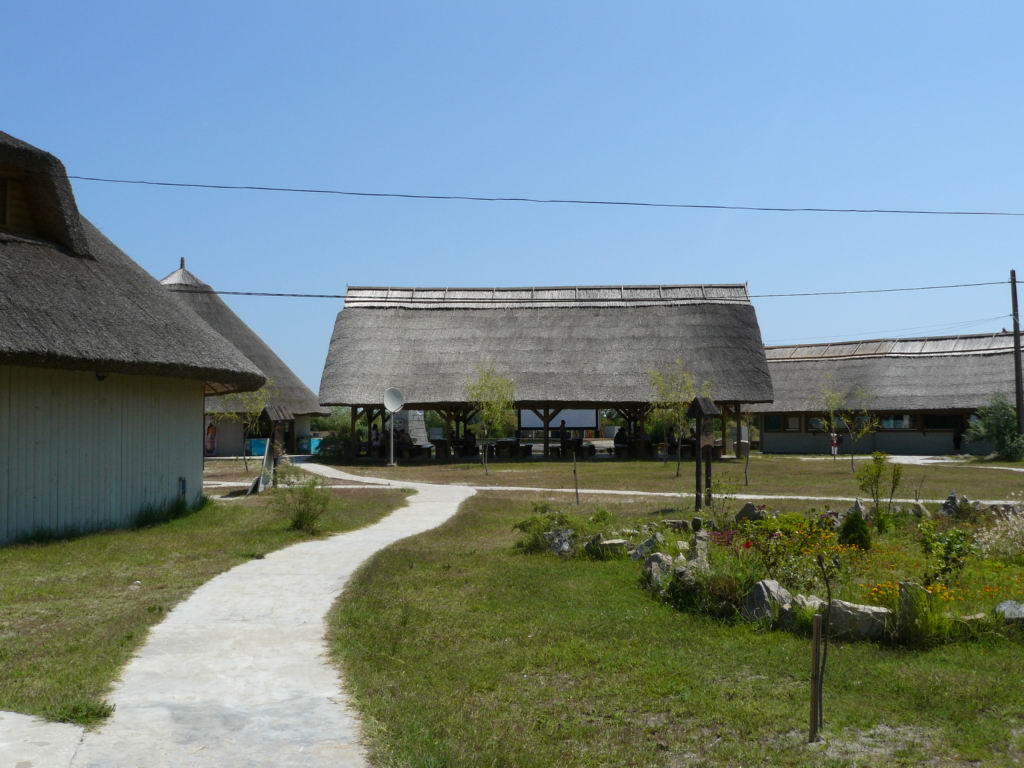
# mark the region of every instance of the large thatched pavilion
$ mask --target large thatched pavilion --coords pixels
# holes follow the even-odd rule
[[[182,257],[179,268],[163,279],[161,283],[179,303],[196,313],[214,330],[234,345],[240,352],[260,369],[267,378],[265,404],[260,433],[265,436],[274,436],[288,452],[294,453],[305,446],[310,434],[311,416],[330,414],[319,405],[317,397],[261,338],[245,324],[209,286],[185,268],[185,261]],[[216,418],[220,415],[235,413],[243,409],[237,396],[214,396],[206,400],[207,431],[212,423],[216,438],[207,442],[207,454],[218,456],[243,456],[244,436],[241,420]]]
[[[853,447],[859,452],[884,451],[888,453],[943,455],[963,450],[980,453],[990,450],[987,445],[974,445],[961,441],[970,416],[999,392],[1013,402],[1014,381],[1013,340],[1009,332],[987,334],[862,341],[771,347],[766,349],[775,392],[774,402],[752,408],[760,414],[762,450],[771,453],[828,453],[830,441],[822,411],[825,388],[841,394],[850,409],[866,409],[877,418],[880,428]]]
[[[223,394],[260,387],[265,379],[255,366],[191,312],[182,312],[154,280],[80,214],[63,166],[54,156],[0,132],[0,544],[45,532],[58,534],[130,524],[137,514],[181,501],[192,503],[201,496],[203,394]]]
[[[349,288],[337,319],[321,383],[320,403],[353,406],[353,418],[379,414],[385,388],[400,388],[410,408],[438,411],[450,423],[464,422],[473,413],[464,390],[480,366],[488,366],[514,381],[517,408],[534,410],[547,427],[558,424],[557,413],[566,408],[615,408],[631,422],[642,422],[653,398],[649,372],[671,368],[680,359],[699,382],[710,382],[714,400],[734,414],[742,404],[771,401],[772,389],[756,315],[744,285],[676,285],[654,286],[499,288]]]

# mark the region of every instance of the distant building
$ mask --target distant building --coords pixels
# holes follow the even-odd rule
[[[350,287],[335,326],[320,387],[320,403],[352,406],[354,419],[381,417],[383,390],[397,386],[404,394],[407,407],[435,411],[457,431],[475,411],[466,400],[466,385],[483,365],[514,381],[516,410],[532,412],[546,437],[559,425],[562,411],[616,409],[631,427],[641,426],[650,410],[653,393],[649,372],[668,369],[681,360],[698,382],[708,382],[723,411],[735,417],[742,405],[772,400],[772,390],[757,318],[744,285],[670,285],[662,286],[605,286],[498,288],[438,288]]]
[[[760,417],[762,451],[770,453],[829,453],[829,435],[822,410],[822,391],[825,386],[845,394],[852,405],[866,407],[879,421],[879,430],[858,442],[854,449],[860,452],[882,451],[893,454],[943,455],[958,452],[987,453],[990,446],[967,443],[962,439],[970,417],[999,392],[1013,402],[1014,372],[1012,334],[1004,333],[766,347],[775,395],[774,402],[751,407]],[[870,396],[866,403],[856,403],[858,390]]]
[[[42,533],[63,534],[130,525],[140,514],[179,502],[195,503],[201,495],[203,394],[224,394],[258,388],[265,380],[260,370],[192,313],[183,313],[153,279],[79,213],[63,164],[52,155],[0,132],[0,545]]]
[[[185,261],[182,257],[179,268],[160,282],[177,302],[199,315],[211,328],[231,343],[265,375],[267,382],[265,386],[267,403],[258,432],[248,437],[274,437],[290,453],[308,452],[311,417],[317,415],[329,415],[330,411],[320,406],[316,396],[263,340],[245,324],[209,286],[185,268]],[[242,423],[238,420],[224,419],[217,416],[238,412],[238,397],[212,395],[207,398],[204,430],[208,431],[213,424],[212,439],[207,441],[208,455],[221,456],[241,456],[245,447]]]

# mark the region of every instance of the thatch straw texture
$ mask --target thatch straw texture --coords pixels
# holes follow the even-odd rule
[[[160,282],[176,301],[197,314],[215,331],[227,340],[263,372],[267,379],[268,395],[267,412],[273,421],[287,421],[298,415],[328,415],[330,411],[321,407],[316,396],[263,340],[246,325],[209,286],[185,268],[183,259],[181,267]],[[233,397],[208,397],[205,408],[208,413],[229,412],[241,410]]]
[[[23,172],[39,236],[29,237],[0,230],[0,365],[19,365],[168,376],[204,380],[208,392],[231,392],[257,388],[265,379],[255,366],[192,313],[183,312],[155,281],[79,213],[61,164],[50,155],[5,134],[0,134],[0,165]]]
[[[972,410],[987,404],[995,393],[1002,393],[1012,401],[1014,381],[1012,335],[1008,333],[987,334],[770,347],[766,349],[775,392],[775,402],[751,408],[759,412],[821,411],[822,389],[826,385],[849,394],[863,387],[873,396],[866,407],[874,411]]]
[[[667,286],[465,289],[350,288],[337,319],[321,384],[320,401],[325,404],[379,404],[385,387],[401,388],[410,407],[427,408],[465,403],[465,386],[481,365],[493,365],[496,371],[514,380],[516,400],[522,406],[556,404],[566,408],[649,403],[653,395],[648,372],[669,368],[680,358],[698,381],[710,381],[715,401],[752,403],[772,400],[772,392],[757,319],[743,285],[722,286]]]

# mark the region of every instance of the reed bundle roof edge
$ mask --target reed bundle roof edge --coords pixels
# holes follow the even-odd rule
[[[860,341],[767,347],[766,351],[775,392],[774,403],[755,406],[752,410],[759,412],[821,411],[823,388],[828,387],[852,397],[859,389],[871,395],[869,401],[863,405],[874,411],[973,410],[989,403],[993,395],[1000,393],[1013,400],[1014,376],[1012,333],[998,333]]]
[[[328,415],[330,411],[321,407],[317,397],[267,344],[205,283],[185,268],[183,259],[181,267],[160,281],[171,297],[181,305],[196,314],[214,331],[224,338],[259,369],[266,377],[268,415],[275,421],[289,420],[298,415]],[[235,397],[208,397],[206,405],[207,412],[213,413],[243,410]]]
[[[149,275],[80,214],[62,165],[54,156],[0,132],[0,166],[23,174],[26,192],[39,233],[31,237],[0,229],[0,364],[115,373],[142,374],[202,380],[208,393],[233,392],[257,388],[265,381],[261,371],[192,313],[183,311]]]
[[[484,365],[513,380],[519,406],[593,407],[650,403],[654,396],[649,372],[670,369],[679,359],[699,382],[710,381],[715,401],[745,403],[771,401],[772,389],[756,314],[743,285],[696,286],[631,286],[427,289],[350,287],[334,328],[320,389],[321,404],[370,405],[380,404],[385,388],[394,386],[403,391],[409,407],[426,408],[464,405],[466,385]]]

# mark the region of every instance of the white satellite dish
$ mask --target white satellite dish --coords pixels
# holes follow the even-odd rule
[[[385,390],[383,397],[384,407],[391,413],[401,411],[405,403],[404,396],[399,389],[391,387]]]

